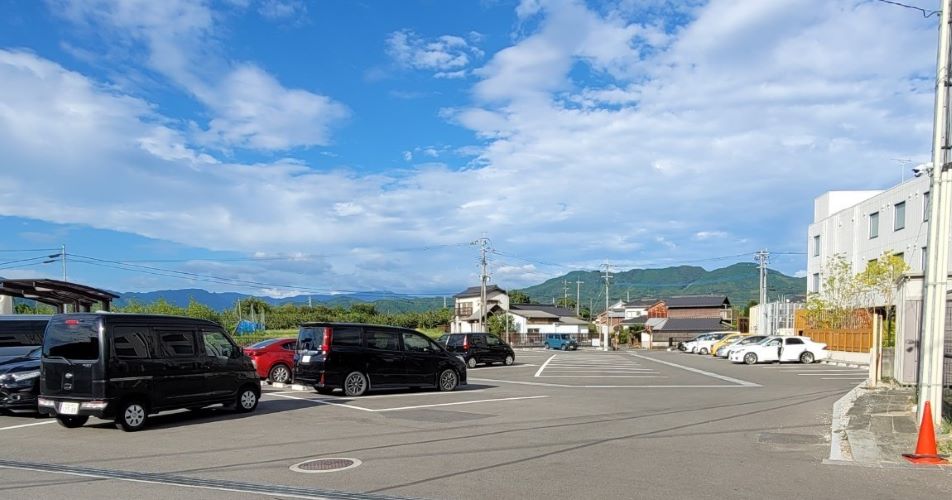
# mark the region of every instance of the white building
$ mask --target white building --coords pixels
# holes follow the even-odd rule
[[[928,237],[929,192],[930,179],[924,176],[911,179],[886,191],[830,191],[816,198],[814,205],[814,219],[808,230],[808,255],[807,264],[808,292],[818,292],[822,286],[823,268],[834,255],[841,254],[848,260],[854,273],[862,271],[869,261],[877,259],[886,251],[902,256],[912,273],[921,272],[924,266],[924,252]]]
[[[455,312],[453,321],[451,325],[451,332],[456,333],[483,332],[487,331],[487,327],[481,323],[482,316],[481,303],[481,287],[475,285],[454,296],[455,302]],[[486,318],[498,311],[507,311],[510,306],[507,292],[495,285],[487,285],[486,290]]]
[[[486,317],[497,315],[505,315],[509,317],[513,327],[512,333],[521,334],[524,341],[531,334],[559,333],[568,333],[578,336],[587,335],[589,322],[577,318],[574,309],[538,304],[510,304],[508,293],[496,285],[488,285],[486,289]],[[455,296],[455,313],[451,327],[452,333],[464,333],[488,331],[488,326],[480,324],[482,315],[480,307],[481,299],[481,291],[479,286],[468,288]]]

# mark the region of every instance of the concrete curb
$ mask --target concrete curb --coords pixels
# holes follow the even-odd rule
[[[819,362],[822,364],[843,367],[868,369],[869,365],[868,364],[864,364],[848,362],[832,360],[824,360]]]
[[[934,464],[890,463],[892,462],[870,463],[865,463],[848,460],[843,460],[825,459],[821,462],[825,465],[834,465],[886,469],[918,470],[928,472],[946,472],[952,475],[952,465]]]
[[[853,462],[852,450],[850,446],[846,431],[848,426],[849,420],[848,413],[859,396],[868,392],[864,386],[867,382],[862,382],[834,403],[831,421],[831,447],[828,461],[837,462]]]
[[[271,383],[270,386],[275,388],[288,389],[295,391],[309,391],[310,387],[304,385],[298,384],[275,383]]]

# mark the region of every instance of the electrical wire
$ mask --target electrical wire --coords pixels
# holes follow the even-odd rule
[[[894,1],[890,0],[875,0],[884,3],[902,7],[909,9],[916,10],[922,13],[923,17],[928,18],[932,16],[941,14],[941,11],[931,10],[927,10],[923,8],[915,6],[909,5]]]

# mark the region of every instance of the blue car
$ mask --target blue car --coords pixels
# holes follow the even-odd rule
[[[544,339],[544,345],[546,349],[573,350],[578,350],[578,342],[568,334],[563,334],[551,333],[549,334],[545,334]]]

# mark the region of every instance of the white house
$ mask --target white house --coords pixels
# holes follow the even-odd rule
[[[830,191],[815,199],[814,220],[808,230],[807,251],[808,292],[822,291],[824,266],[835,254],[842,254],[850,264],[853,273],[862,271],[869,261],[876,259],[886,252],[901,256],[909,267],[902,280],[893,303],[896,307],[896,341],[895,358],[891,369],[884,361],[884,373],[889,374],[900,383],[914,383],[916,379],[925,253],[928,241],[929,195],[931,179],[927,175],[906,181],[885,191]],[[952,342],[947,342],[947,353],[952,356]],[[877,306],[885,305],[883,298],[879,296]]]
[[[451,325],[451,332],[456,333],[481,332],[486,331],[487,327],[481,323],[482,314],[481,307],[481,287],[475,285],[454,296],[455,302],[455,312],[453,321]],[[487,285],[486,290],[486,303],[487,317],[498,311],[509,311],[509,297],[506,291],[495,285]]]
[[[814,200],[814,220],[808,230],[808,253],[807,266],[808,292],[821,291],[823,269],[830,258],[837,254],[843,255],[851,265],[853,273],[862,271],[869,261],[877,259],[886,251],[902,256],[912,272],[922,272],[924,265],[924,253],[928,237],[929,195],[930,179],[924,176],[912,179],[885,191],[829,191]]]

